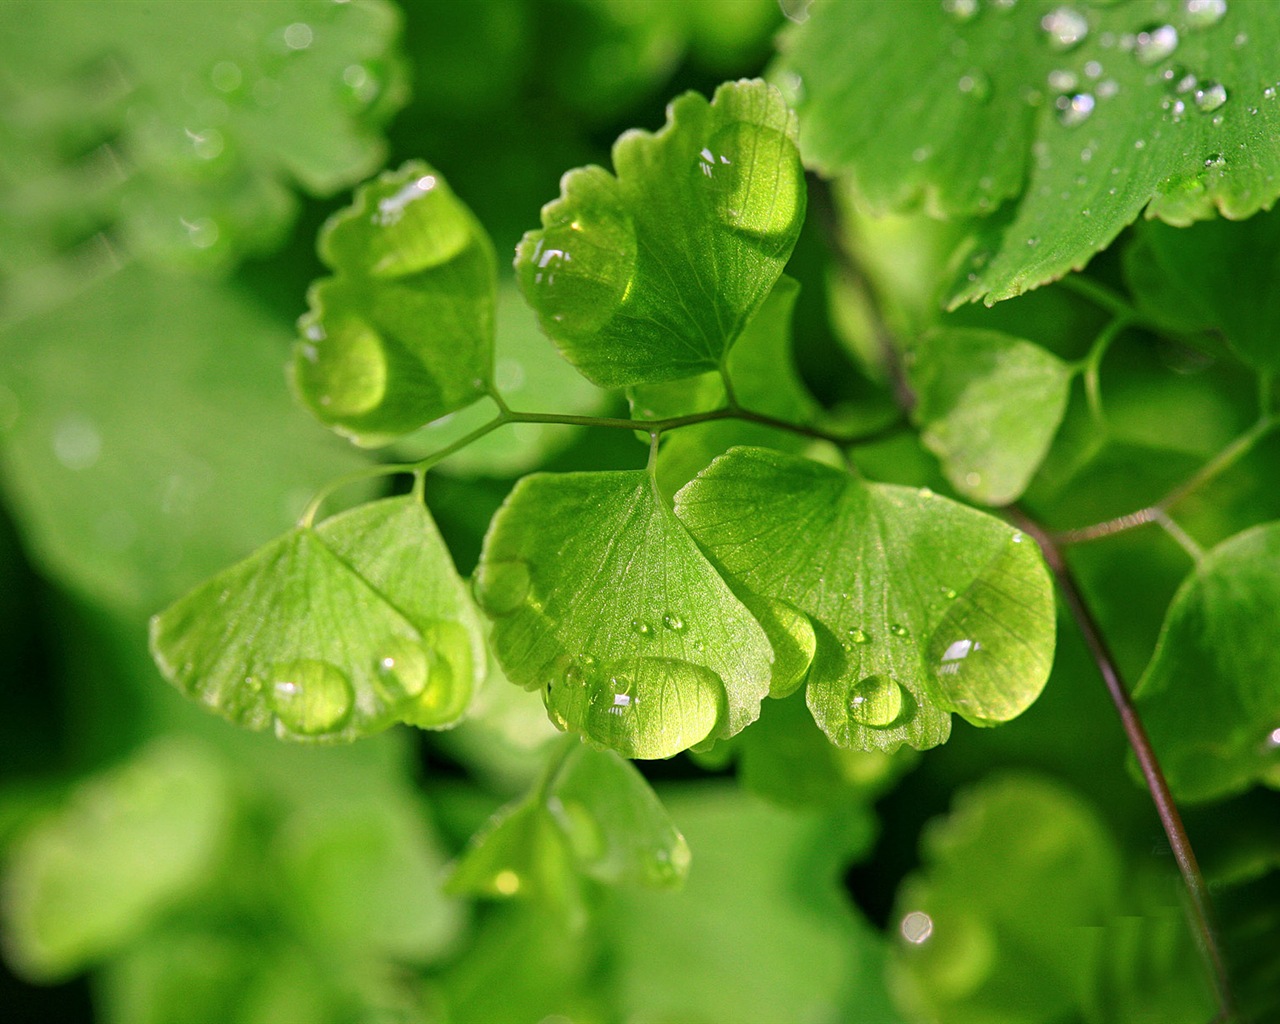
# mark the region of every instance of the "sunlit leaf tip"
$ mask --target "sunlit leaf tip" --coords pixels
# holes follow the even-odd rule
[[[295,529],[193,591],[151,620],[151,649],[163,675],[183,692],[233,722],[254,729],[273,728],[281,739],[343,742],[376,732],[398,721],[425,727],[446,727],[462,717],[486,660],[478,619],[434,525],[419,500],[407,497],[374,502],[328,520],[315,529]]]
[[[670,104],[666,125],[656,133],[629,130],[613,146],[614,175],[595,165],[571,171],[562,178],[560,197],[542,208],[542,228],[527,232],[517,249],[515,267],[525,296],[538,313],[543,330],[582,374],[603,387],[617,387],[679,379],[719,368],[726,353],[776,282],[794,245],[804,218],[806,193],[796,140],[796,119],[776,89],[758,80],[722,84],[711,101],[690,92]]]
[[[295,347],[291,373],[301,400],[323,422],[364,445],[380,445],[469,404],[486,393],[492,376],[496,269],[490,238],[467,207],[455,196],[440,173],[421,161],[412,161],[358,188],[352,205],[332,216],[321,233],[318,250],[335,275],[315,282],[308,294],[309,310],[299,321],[301,337]]]

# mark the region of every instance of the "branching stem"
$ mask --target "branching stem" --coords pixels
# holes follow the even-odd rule
[[[1280,424],[1280,417],[1265,413],[1251,428],[1231,442],[1189,477],[1154,504],[1118,517],[1088,526],[1060,532],[1052,538],[1058,545],[1071,545],[1095,540],[1154,522],[1160,525],[1183,546],[1187,547],[1191,539],[1169,516],[1169,511],[1192,494],[1231,467],[1251,451],[1256,444]],[[1193,557],[1198,557],[1199,548],[1192,541],[1188,551],[1194,550]]]
[[[1219,1020],[1228,1021],[1234,1019],[1232,991],[1215,926],[1207,887],[1179,813],[1153,748],[1121,678],[1117,665],[1072,573],[1054,539],[1037,523],[1014,507],[1011,512],[1018,526],[1037,540],[1067,605],[1083,636],[1115,706],[1130,746],[1135,754],[1184,882],[1189,898],[1193,932],[1210,969],[1220,1010]]]

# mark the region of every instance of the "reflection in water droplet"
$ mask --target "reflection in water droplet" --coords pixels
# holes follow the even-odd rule
[[[1194,94],[1195,103],[1202,112],[1211,112],[1217,110],[1226,103],[1228,98],[1226,89],[1222,84],[1215,82],[1203,82],[1198,85]]]
[[[305,659],[272,666],[269,678],[268,700],[278,719],[278,732],[309,736],[320,735],[338,730],[351,714],[354,702],[354,693],[348,677],[334,666],[322,661]]]
[[[921,911],[912,911],[904,916],[900,925],[900,931],[902,935],[908,942],[918,945],[923,943],[931,936],[933,929],[933,921],[929,915]]]
[[[1071,7],[1061,6],[1044,15],[1041,20],[1041,26],[1051,47],[1056,50],[1063,51],[1072,49],[1078,45],[1086,38],[1089,28],[1088,20],[1083,13]]]
[[[1267,743],[1272,749],[1280,748],[1280,727],[1277,727],[1270,732],[1267,739]]]
[[[423,175],[406,184],[393,194],[379,199],[376,205],[376,211],[372,216],[372,222],[376,225],[384,227],[393,225],[399,222],[403,215],[406,207],[411,203],[422,198],[435,189],[438,180],[432,175]]]
[[[975,652],[981,650],[982,645],[978,641],[966,638],[954,641],[945,648],[936,671],[941,675],[954,675],[959,671],[961,662]]]
[[[901,686],[890,678],[880,675],[871,675],[858,682],[850,689],[847,704],[849,718],[852,723],[873,728],[887,728],[895,724],[902,716],[908,701]]]
[[[1092,115],[1095,105],[1094,97],[1088,93],[1078,93],[1076,94],[1059,96],[1055,102],[1058,113],[1058,119],[1061,124],[1067,127],[1074,127],[1086,121]]]
[[[1184,16],[1188,26],[1194,28],[1202,28],[1210,26],[1220,21],[1227,11],[1227,0],[1185,0],[1184,7]]]
[[[303,394],[312,398],[322,418],[343,418],[364,415],[380,405],[386,394],[388,379],[387,355],[381,335],[362,320],[352,317],[324,327],[316,319],[305,323],[303,331],[309,342],[299,346],[294,368],[298,383]],[[318,332],[322,336],[318,342],[312,336]]]
[[[1173,25],[1166,24],[1158,26],[1154,26],[1137,34],[1133,51],[1136,58],[1143,64],[1154,65],[1166,59],[1176,50],[1179,42],[1177,29]]]
[[[685,631],[686,625],[680,616],[669,613],[663,616],[663,625],[669,630],[673,632],[680,633]]]
[[[403,638],[393,638],[383,646],[381,655],[375,662],[375,675],[379,688],[390,703],[395,704],[421,695],[426,688],[431,672],[433,653],[429,652],[418,642]]]
[[[698,155],[697,172],[712,201],[717,217],[726,225],[765,243],[778,243],[786,239],[801,217],[805,192],[803,172],[795,146],[784,133],[738,121],[718,130]]]

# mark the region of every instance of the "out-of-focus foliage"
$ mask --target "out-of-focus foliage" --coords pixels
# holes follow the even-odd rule
[[[1172,860],[1088,655],[1069,618],[1058,616],[1035,547],[989,508],[1013,500],[1054,531],[1148,510],[1152,521],[1066,551],[1163,759],[1205,867],[1244,1021],[1273,1020],[1280,1004],[1277,784],[1274,522],[1280,519],[1271,322],[1274,214],[1172,227],[1217,211],[1244,217],[1275,199],[1275,24],[1245,0],[943,0],[905,5],[894,0],[487,0],[481,3],[14,0],[0,8],[0,995],[5,1022],[649,1022],[1202,1024],[1216,1011],[1179,902]],[[369,472],[377,459],[427,460],[502,414],[489,388],[519,411],[654,420],[740,404],[762,415],[668,431],[647,451],[628,431],[510,423],[429,468],[424,484]],[[1010,296],[1079,267],[1145,209],[1164,220],[1135,227],[1080,276],[987,307],[944,302]],[[146,651],[149,616],[171,680],[230,719],[314,741],[296,745],[222,721],[168,685]],[[388,452],[362,453],[322,430],[289,394],[293,388],[323,423]],[[332,480],[320,518],[299,528],[298,517]]]

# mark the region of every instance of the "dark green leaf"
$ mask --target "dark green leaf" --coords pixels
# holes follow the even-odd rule
[[[1270,523],[1245,531],[1215,548],[1200,561],[1171,603],[1152,661],[1133,693],[1174,794],[1185,800],[1207,800],[1238,792],[1258,782],[1280,788],[1280,661],[1273,638],[1280,625],[1280,524]]]
[[[922,749],[943,742],[950,732],[949,712],[957,712],[976,724],[990,725],[1013,718],[1033,702],[1045,684],[1052,658],[1055,626],[1052,588],[1036,546],[998,519],[925,491],[865,482],[815,462],[761,449],[738,448],[721,457],[676,496],[677,515],[727,575],[744,589],[796,607],[813,619],[819,646],[808,680],[808,702],[818,724],[840,746],[893,749],[905,742]]]
[[[910,379],[919,401],[912,415],[922,429],[922,441],[940,460],[949,482],[965,497],[991,505],[1006,505],[1019,497],[1044,457],[1065,412],[1072,369],[1055,356],[1032,343],[994,331],[954,328],[941,330],[925,338],[910,363]]]
[[[165,676],[181,690],[235,723],[259,730],[272,724],[281,738],[349,740],[401,721],[424,727],[451,725],[465,710],[485,660],[482,633],[468,597],[429,515],[416,496],[371,503],[330,519],[316,529],[298,528],[191,592],[152,621],[152,651]]]
[[[320,254],[337,275],[317,281],[309,293],[310,311],[302,317],[293,365],[294,379],[303,402],[322,421],[364,445],[380,445],[471,403],[485,394],[492,377],[496,270],[492,246],[484,229],[437,172],[421,162],[411,162],[357,189],[353,205],[331,217],[319,239]]]
[[[728,350],[773,287],[795,243],[804,218],[805,187],[795,143],[796,123],[777,90],[758,81],[721,85],[711,103],[693,92],[679,98],[669,107],[667,124],[659,133],[627,132],[615,144],[612,156],[617,178],[595,165],[573,171],[563,178],[561,197],[542,209],[542,228],[526,234],[517,251],[516,265],[520,283],[547,333],[580,371],[604,388],[680,379],[720,368]]]
[[[1240,220],[1272,204],[1280,191],[1280,103],[1276,103],[1280,25],[1263,4],[1223,3],[1221,18],[1152,0],[1089,6],[1030,0],[1013,5],[876,2],[822,5],[784,41],[784,69],[802,80],[803,149],[806,159],[829,174],[850,173],[868,206],[882,211],[922,203],[938,215],[988,214],[1009,201],[999,221],[990,223],[951,300],[1002,300],[1081,267],[1142,212],[1179,225],[1221,213]]]
[[[1180,230],[1154,222],[1142,225],[1136,242],[1126,250],[1126,273],[1138,304],[1147,314],[1177,330],[1220,330],[1234,349],[1249,365],[1270,373],[1280,369],[1280,348],[1274,328],[1280,320],[1280,302],[1273,284],[1280,273],[1280,215],[1269,213],[1255,216],[1241,224],[1217,219]]]
[[[630,757],[665,757],[715,737],[733,735],[757,717],[760,701],[769,690],[773,653],[761,627],[702,555],[643,471],[528,476],[520,482],[492,522],[475,580],[480,605],[495,619],[493,637],[496,653],[510,680],[531,689],[540,688],[553,721]]]

